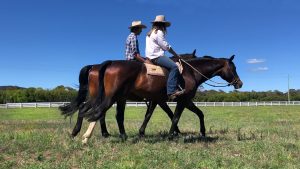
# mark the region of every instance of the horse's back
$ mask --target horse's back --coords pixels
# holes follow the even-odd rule
[[[150,96],[154,93],[163,92],[165,88],[166,82],[166,77],[162,76],[157,76],[147,75],[147,71],[145,66],[143,63],[135,61],[113,61],[111,65],[106,69],[104,80],[104,83],[107,95],[111,95],[116,92],[120,92],[127,95],[134,95],[140,98],[161,97],[157,95]]]

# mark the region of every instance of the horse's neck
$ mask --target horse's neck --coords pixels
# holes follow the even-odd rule
[[[198,61],[194,61],[190,64],[197,69],[197,71],[193,70],[198,85],[217,75],[217,73],[224,65],[224,61],[220,59],[203,59]],[[204,76],[200,75],[203,74]]]

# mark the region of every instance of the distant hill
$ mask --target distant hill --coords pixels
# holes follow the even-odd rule
[[[9,90],[22,89],[26,89],[24,87],[14,86],[0,86],[0,90]]]

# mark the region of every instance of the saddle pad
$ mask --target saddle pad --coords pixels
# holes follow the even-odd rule
[[[154,65],[153,64],[149,64],[145,63],[146,68],[147,70],[147,74],[150,75],[161,76],[165,76],[169,74],[167,73],[169,73],[167,69],[160,66]],[[176,62],[177,65],[181,74],[182,74],[183,67],[182,66],[179,62]]]

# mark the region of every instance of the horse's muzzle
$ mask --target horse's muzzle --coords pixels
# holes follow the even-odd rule
[[[243,86],[243,82],[239,79],[235,84],[234,82],[234,87],[235,89],[239,89]]]

